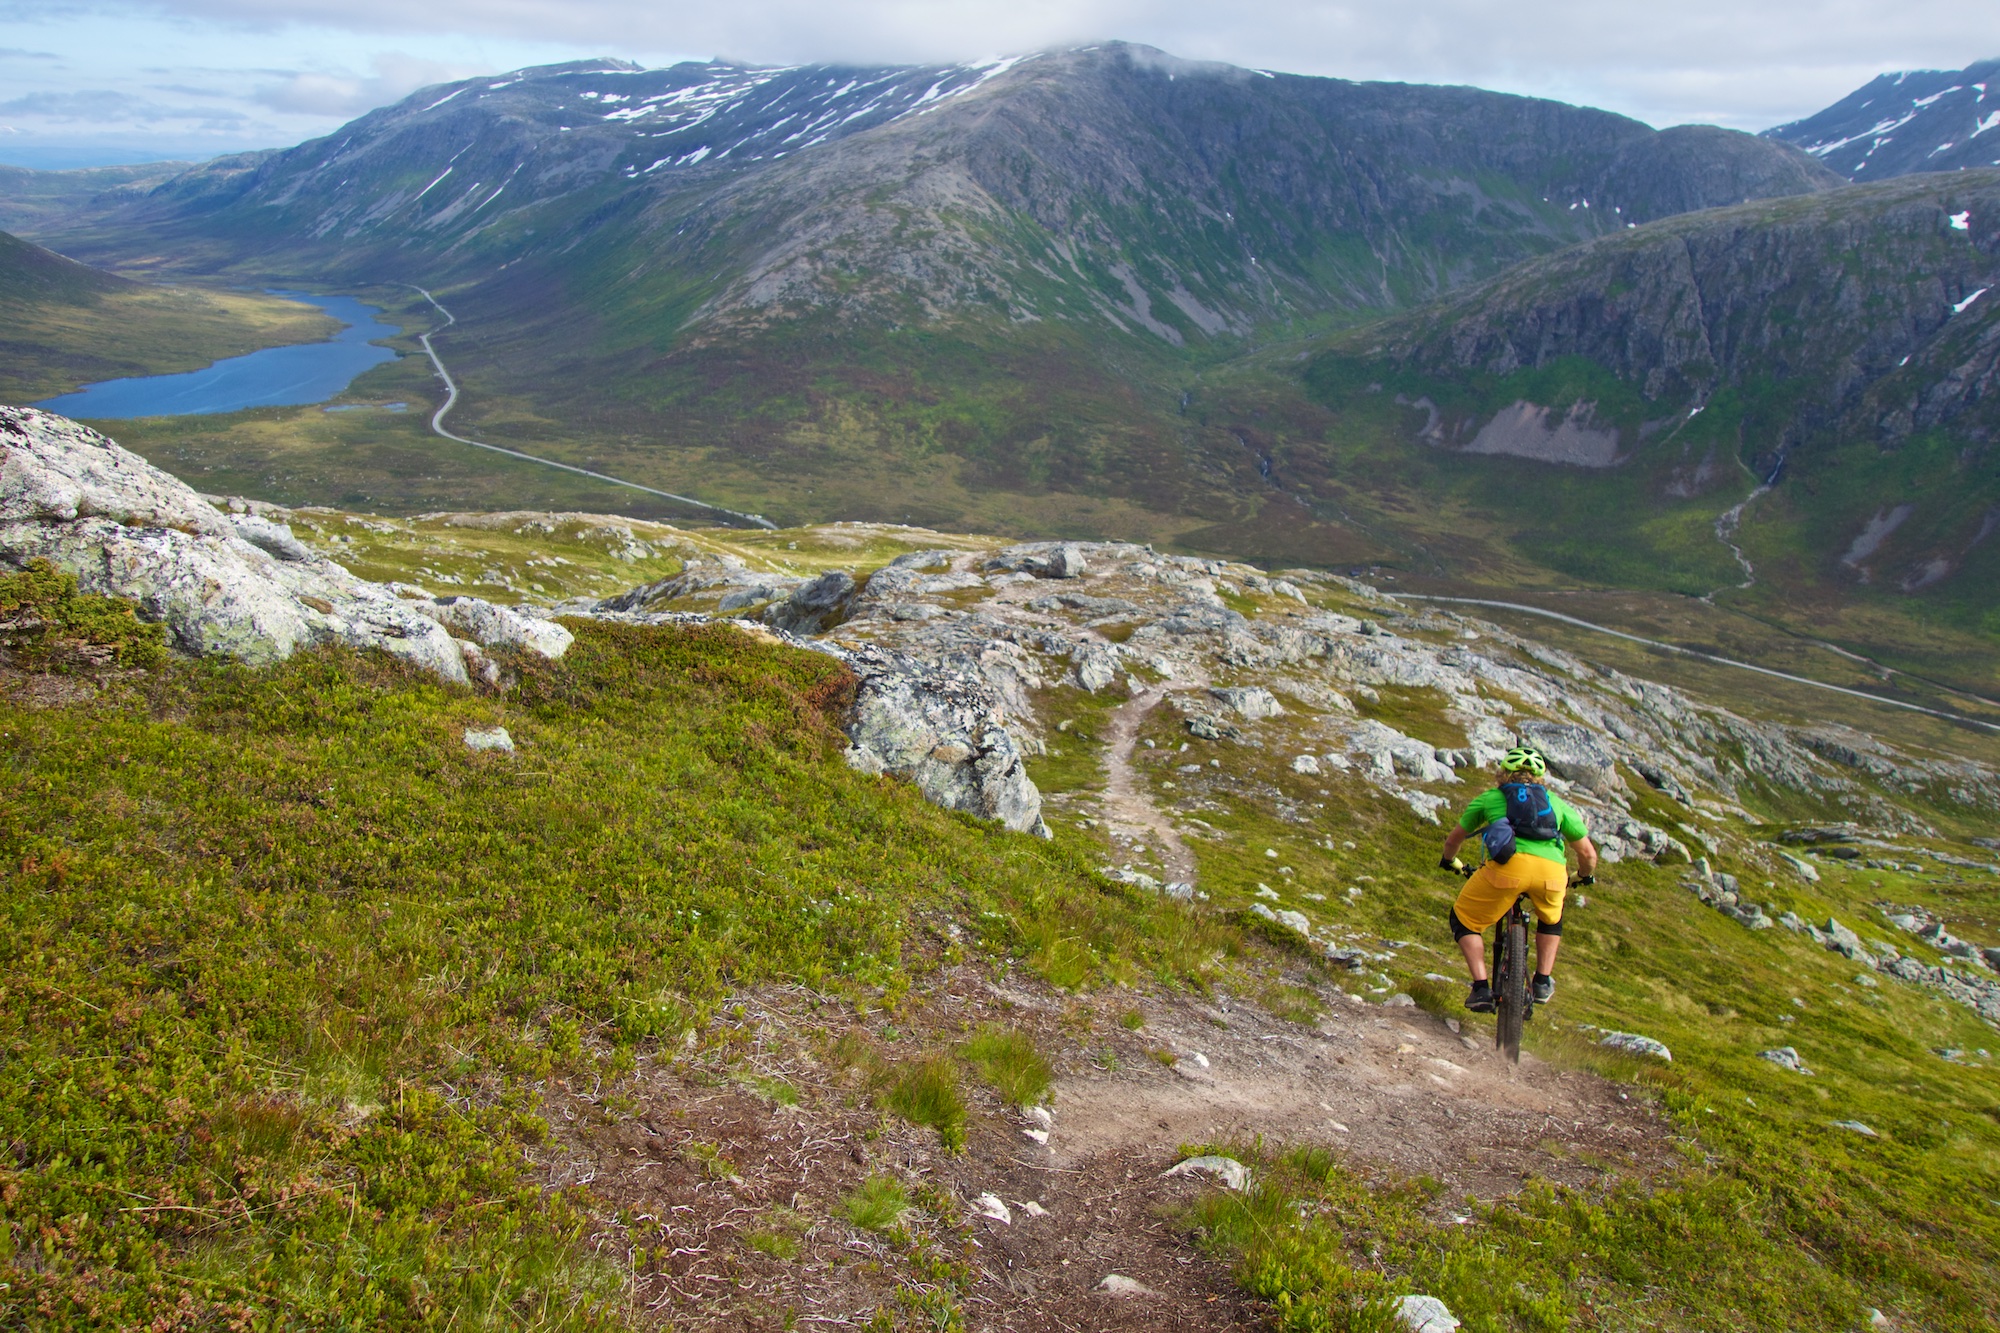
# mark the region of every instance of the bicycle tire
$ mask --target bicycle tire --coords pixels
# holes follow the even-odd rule
[[[1521,1037],[1528,1005],[1527,929],[1525,920],[1517,907],[1502,921],[1496,942],[1497,958],[1495,996],[1497,1009],[1496,1042],[1512,1063],[1519,1063]]]

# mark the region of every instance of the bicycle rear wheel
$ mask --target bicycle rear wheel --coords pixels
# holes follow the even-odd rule
[[[1510,1061],[1518,1064],[1522,1032],[1529,1001],[1528,989],[1527,932],[1525,917],[1516,906],[1501,922],[1496,939],[1495,995],[1497,1012],[1496,1045],[1503,1050]]]

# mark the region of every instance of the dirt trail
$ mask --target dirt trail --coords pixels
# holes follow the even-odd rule
[[[1528,1054],[1512,1069],[1493,1049],[1489,1032],[1454,1033],[1443,1021],[1418,1009],[1349,1002],[1308,1028],[1239,1003],[1226,1009],[1179,1001],[1141,1005],[1147,1021],[1141,1035],[1176,1058],[1170,1070],[1154,1059],[1129,1069],[1081,1071],[1059,1085],[1050,1163],[1072,1165],[1101,1152],[1138,1147],[1169,1154],[1178,1143],[1243,1141],[1260,1134],[1277,1143],[1315,1142],[1339,1147],[1367,1169],[1438,1178],[1451,1187],[1441,1198],[1455,1203],[1469,1194],[1488,1200],[1513,1193],[1528,1173],[1577,1185],[1596,1179],[1609,1161],[1646,1172],[1667,1162],[1659,1120],[1600,1078],[1558,1070]]]
[[[1104,819],[1113,841],[1138,841],[1153,848],[1168,881],[1195,882],[1198,872],[1195,858],[1170,819],[1153,803],[1133,762],[1139,729],[1147,713],[1167,696],[1163,688],[1142,688],[1111,712],[1105,737],[1104,765],[1107,783],[1100,803]]]
[[[869,1310],[896,1302],[901,1243],[846,1224],[839,1204],[866,1176],[886,1173],[947,1200],[955,1235],[938,1238],[972,1265],[960,1302],[969,1330],[1224,1329],[1258,1326],[1265,1315],[1237,1289],[1226,1261],[1196,1247],[1178,1210],[1214,1184],[1161,1176],[1187,1142],[1330,1146],[1371,1179],[1431,1176],[1441,1183],[1430,1210],[1439,1224],[1475,1224],[1463,1200],[1511,1196],[1531,1177],[1574,1185],[1670,1172],[1677,1159],[1667,1123],[1609,1083],[1534,1060],[1509,1070],[1490,1049],[1490,1035],[1460,1035],[1419,1009],[1347,1002],[1311,1025],[1284,1020],[1243,999],[1124,995],[1092,1003],[1027,985],[996,984],[962,966],[917,1011],[901,1015],[895,1056],[919,1027],[952,1033],[997,1018],[1033,1031],[1044,1050],[1066,1052],[1052,1098],[1055,1121],[1046,1146],[1025,1133],[1033,1123],[980,1088],[965,1150],[945,1153],[935,1133],[878,1115],[856,1073],[824,1063],[827,1013],[802,994],[757,996],[711,1031],[699,1052],[642,1062],[624,1111],[607,1113],[603,1089],[551,1090],[552,1141],[541,1155],[548,1186],[587,1184],[599,1201],[592,1243],[608,1258],[632,1265],[637,1304],[680,1329],[756,1329],[865,1324]],[[777,1105],[738,1083],[753,1071],[797,1090],[799,1105]],[[1154,1295],[1114,1300],[1096,1289],[1113,1272],[1144,1284]],[[1007,1204],[1009,1221],[981,1216],[973,1202],[989,1193]],[[789,1255],[760,1248],[773,1234],[792,1237]],[[1134,1032],[1120,1018],[1136,1006],[1145,1022]]]

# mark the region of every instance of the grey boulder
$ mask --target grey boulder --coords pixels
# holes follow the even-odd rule
[[[563,626],[476,598],[455,596],[410,603],[415,610],[452,631],[457,637],[471,640],[484,647],[533,652],[550,659],[560,658],[574,641],[574,636]]]
[[[1617,773],[1615,756],[1593,732],[1577,724],[1526,720],[1519,728],[1523,741],[1539,750],[1557,775],[1605,793],[1622,790],[1624,785]]]
[[[1209,690],[1212,696],[1247,720],[1259,720],[1283,714],[1284,710],[1273,694],[1263,687],[1222,687]]]
[[[1765,1060],[1789,1071],[1810,1076],[1813,1071],[1806,1067],[1795,1048],[1788,1046],[1757,1053],[1759,1058]]]
[[[776,628],[798,635],[816,635],[836,624],[855,593],[856,583],[847,571],[834,570],[794,589],[786,600],[767,609],[764,616],[765,622]]]
[[[1597,1041],[1598,1045],[1626,1052],[1633,1055],[1654,1057],[1668,1063],[1672,1062],[1671,1050],[1658,1040],[1638,1034],[1613,1031],[1602,1032]]]
[[[83,590],[133,600],[142,619],[164,624],[174,647],[191,654],[266,663],[327,641],[379,649],[461,684],[467,679],[459,647],[443,627],[415,612],[389,591],[305,550],[279,524],[234,524],[188,486],[85,426],[32,408],[0,407],[0,564],[19,568],[39,557],[76,576]]]
[[[837,653],[858,677],[857,699],[846,730],[851,744],[847,759],[855,768],[911,780],[931,803],[999,822],[1010,829],[1050,836],[1041,818],[1042,797],[1026,771],[1023,755],[1007,729],[998,694],[988,683],[969,674],[867,646]]]

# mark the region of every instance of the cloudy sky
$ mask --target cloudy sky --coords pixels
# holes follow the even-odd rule
[[[1112,37],[1149,43],[1179,55],[1308,74],[1476,85],[1606,107],[1661,126],[1696,121],[1755,130],[1811,113],[1886,69],[1959,67],[2000,53],[2000,5],[1986,0],[1564,0],[1413,0],[1331,3],[1321,0],[762,0],[426,0],[157,0],[156,4],[55,0],[0,0],[0,161],[45,168],[184,157],[295,143],[432,82],[569,59],[611,55],[653,65],[716,56],[762,63],[959,60]]]

